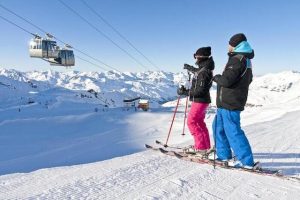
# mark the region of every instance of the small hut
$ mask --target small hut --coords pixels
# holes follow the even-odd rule
[[[145,111],[148,111],[149,107],[149,100],[145,99],[140,99],[138,104],[138,108],[139,108]]]

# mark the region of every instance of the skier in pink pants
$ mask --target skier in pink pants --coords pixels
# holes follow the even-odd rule
[[[211,47],[203,47],[198,49],[194,55],[198,68],[196,68],[187,64],[184,64],[184,69],[186,69],[194,74],[192,81],[192,87],[188,90],[183,87],[179,88],[177,92],[180,95],[189,95],[189,98],[192,103],[190,111],[188,114],[188,120],[187,124],[191,133],[194,138],[194,145],[189,148],[187,152],[198,153],[205,153],[211,148],[209,134],[208,130],[204,121],[207,108],[211,102],[210,94],[209,91],[212,85],[212,81],[214,66],[214,62],[211,56]]]

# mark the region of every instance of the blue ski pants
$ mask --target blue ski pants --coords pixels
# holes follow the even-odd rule
[[[218,158],[222,160],[225,159],[232,159],[232,151],[233,151],[238,160],[244,165],[253,166],[254,164],[253,156],[251,148],[248,140],[244,132],[241,128],[240,123],[240,111],[233,111],[221,108],[217,108],[217,113],[213,122],[213,131],[216,143],[216,149]]]

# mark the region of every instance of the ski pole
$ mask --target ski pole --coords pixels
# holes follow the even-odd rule
[[[176,106],[174,112],[173,117],[169,130],[166,142],[164,146],[165,147],[169,146],[167,145],[171,131],[173,126],[173,121],[174,123],[175,116],[177,112],[177,110],[179,103],[180,99],[180,95],[179,94]]]
[[[187,96],[186,99],[185,112],[184,120],[183,129],[182,136],[186,135],[185,134],[185,130],[186,118],[188,103],[189,99],[189,96]]]
[[[216,110],[215,118],[215,122],[213,134],[214,140],[214,161],[213,166],[215,170],[216,167],[216,137],[217,123],[217,112]]]
[[[186,115],[188,111],[188,104],[189,100],[190,92],[189,92],[186,98],[185,113],[184,120],[183,129],[182,136],[186,135],[185,134],[185,129],[186,119]],[[189,84],[191,85],[191,73],[188,71],[187,70]]]

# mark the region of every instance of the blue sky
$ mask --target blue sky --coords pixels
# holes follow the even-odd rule
[[[240,0],[224,1],[213,0],[209,1],[197,0],[84,0],[90,5],[121,33],[162,70],[175,72],[183,71],[183,63],[194,64],[193,53],[201,46],[212,46],[212,53],[216,63],[215,73],[221,73],[227,60],[227,47],[229,38],[234,34],[241,32],[245,33],[256,54],[253,62],[255,75],[286,70],[300,70],[300,58],[299,54],[300,38],[300,2],[296,0],[283,1],[260,0],[244,1]],[[109,41],[68,10],[56,0],[0,0],[0,3],[66,42],[96,58],[122,71],[144,71],[145,69],[139,65]],[[13,68],[24,71],[33,70],[44,70],[51,69],[63,71],[68,70],[61,67],[54,67],[39,59],[30,58],[28,52],[28,42],[32,36],[0,19],[1,34],[0,41],[0,50],[1,56],[0,67]],[[63,0],[118,44],[150,69],[156,69],[91,12],[78,0]],[[0,14],[34,33],[42,34],[40,31],[0,8]],[[76,64],[72,69],[82,71],[102,71],[88,63],[77,59]],[[85,58],[85,57],[75,51],[75,55]]]

